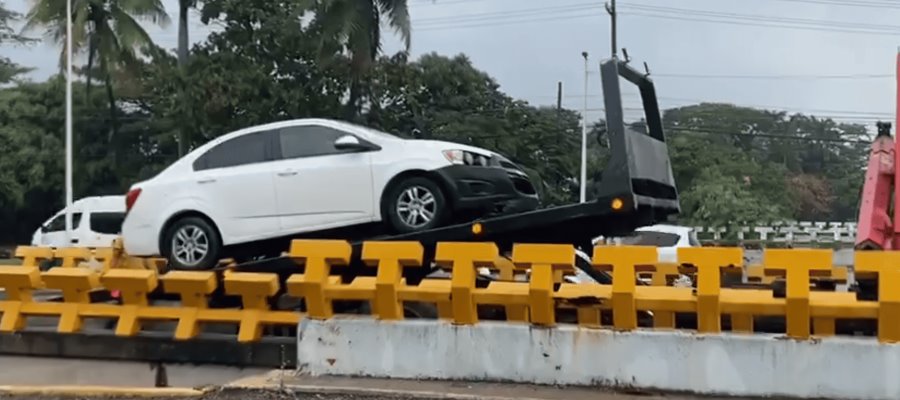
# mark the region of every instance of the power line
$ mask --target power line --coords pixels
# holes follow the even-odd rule
[[[900,32],[900,27],[889,25],[866,24],[856,22],[834,21],[773,16],[754,14],[743,14],[728,12],[722,12],[692,9],[652,6],[636,4],[626,4],[626,8],[644,11],[669,13],[693,16],[699,16],[743,20],[762,22],[772,22],[825,27],[829,28],[836,27],[853,29],[882,30],[892,32]]]
[[[418,19],[415,24],[436,25],[451,23],[464,22],[464,23],[495,19],[507,19],[521,16],[542,15],[546,15],[549,13],[565,13],[575,11],[582,11],[594,8],[601,8],[594,2],[589,3],[581,3],[564,6],[545,7],[481,13],[462,14],[440,17]]]
[[[836,75],[780,75],[776,74],[770,75],[726,75],[704,74],[676,73],[660,73],[654,72],[652,76],[671,78],[704,79],[737,79],[760,80],[845,80],[868,79],[877,79],[892,78],[895,76],[888,74],[858,74]]]
[[[759,20],[760,16],[743,16],[739,14],[722,13],[718,16],[695,16],[698,10],[690,10],[682,9],[681,12],[649,11],[626,11],[625,15],[663,19],[713,23],[732,25],[776,28],[817,31],[850,33],[871,35],[892,36],[900,35],[898,28],[892,26],[890,30],[869,27],[861,24],[857,27],[837,27],[841,22],[835,21],[813,20],[805,20],[810,23],[815,21],[821,25],[807,25],[772,19],[768,20]],[[743,17],[749,17],[742,21]]]
[[[833,0],[774,0],[776,1],[796,3],[831,5],[852,7],[878,8],[883,9],[900,9],[900,7],[895,3],[888,2],[868,1]]]
[[[706,103],[729,105],[731,106],[800,113],[821,113],[841,115],[870,116],[892,117],[895,113],[886,111],[884,112],[872,111],[850,110],[819,109],[809,108],[801,108],[790,106],[741,103],[737,103],[719,100],[689,98],[658,96],[658,100],[667,100],[692,103],[684,106],[696,105]],[[584,94],[583,93],[563,95],[567,98],[583,98]],[[633,93],[623,93],[622,95],[626,97],[638,97],[638,95]],[[602,97],[602,94],[588,94],[587,97],[592,98]],[[547,98],[552,97],[547,95],[530,96],[528,97]],[[684,107],[682,106],[673,106],[676,107]]]
[[[472,28],[483,27],[491,27],[522,24],[534,22],[546,22],[596,17],[599,14],[584,13],[584,11],[594,9],[601,10],[601,7],[593,6],[580,9],[574,9],[552,12],[548,14],[565,14],[575,12],[577,13],[573,15],[565,15],[547,16],[548,12],[514,15],[510,18],[506,16],[497,16],[486,18],[474,18],[467,20],[436,22],[422,26],[415,22],[414,28],[418,31],[425,31]]]
[[[570,20],[597,17],[597,15],[589,14],[578,14],[580,15],[551,17],[547,18],[544,17],[536,18],[504,21],[488,22],[472,24],[447,25],[441,26],[429,26],[421,29],[417,29],[417,31],[430,31],[454,29],[460,29],[486,27],[492,27],[512,25],[525,24],[535,22],[549,22],[565,20]]]
[[[692,132],[728,136],[772,139],[790,141],[796,141],[819,142],[847,144],[871,144],[871,141],[854,139],[828,138],[818,138],[806,136],[794,136],[774,134],[762,133],[730,132],[706,128],[686,127],[668,125],[664,125],[663,129],[670,131],[680,131],[690,133]]]

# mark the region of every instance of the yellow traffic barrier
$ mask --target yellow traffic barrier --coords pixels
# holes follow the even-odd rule
[[[399,294],[401,286],[405,286],[405,282],[402,277],[403,267],[422,267],[424,248],[419,242],[368,242],[363,245],[362,259],[368,266],[377,267],[377,275],[375,283],[373,307],[374,312],[380,319],[389,320],[403,319],[403,305]]]
[[[876,274],[878,279],[878,307],[877,311],[879,339],[885,342],[894,343],[900,341],[900,293],[897,289],[900,285],[900,251],[874,252],[863,251],[855,253],[855,269],[861,274]]]
[[[498,256],[498,250],[496,245],[492,243],[458,243],[446,242],[437,244],[435,262],[446,268],[451,268],[452,274],[450,288],[451,308],[454,322],[458,324],[473,324],[478,322],[478,318],[475,283],[478,265],[491,265]]]
[[[54,252],[52,248],[40,247],[20,246],[15,249],[15,257],[23,260],[23,266],[38,266],[41,261],[50,260],[54,259]]]
[[[804,339],[809,338],[811,333],[810,318],[810,276],[814,274],[821,274],[830,272],[832,268],[832,251],[828,249],[766,249],[763,254],[766,273],[786,276],[786,305],[787,333],[789,337]]]
[[[681,263],[693,265],[697,270],[698,279],[697,290],[697,323],[699,332],[718,333],[721,329],[721,317],[720,302],[721,282],[720,278],[723,269],[731,269],[740,268],[743,259],[742,248],[715,248],[691,247],[691,248],[678,248],[678,258]],[[743,317],[739,318],[739,327],[746,329],[746,319]]]
[[[516,244],[513,249],[513,262],[521,268],[531,268],[531,279],[528,292],[529,297],[530,319],[532,323],[547,326],[556,325],[554,293],[554,284],[561,280],[561,273],[568,270],[574,270],[575,250],[571,245],[537,244]]]
[[[615,329],[626,330],[632,330],[638,327],[637,315],[636,294],[637,289],[635,279],[637,272],[653,271],[658,255],[655,247],[643,246],[598,246],[594,250],[593,266],[598,269],[612,272],[613,276],[612,293],[613,320]]]
[[[332,299],[326,296],[326,288],[336,281],[330,274],[332,265],[349,265],[352,249],[348,242],[336,240],[330,241],[302,240],[293,240],[289,254],[297,263],[305,266],[304,274],[293,275],[287,280],[288,294],[305,298],[308,316],[317,319],[327,319],[333,317]]]
[[[439,317],[457,324],[478,324],[480,305],[505,307],[507,322],[555,326],[559,309],[577,309],[577,324],[586,328],[601,328],[601,312],[612,312],[612,328],[625,331],[639,328],[638,313],[653,312],[652,325],[658,329],[676,329],[675,314],[696,314],[699,333],[721,333],[723,316],[729,317],[733,332],[752,333],[756,317],[785,317],[788,337],[800,340],[835,335],[837,319],[869,319],[878,321],[878,339],[883,342],[900,342],[900,296],[890,289],[900,286],[900,252],[857,252],[855,266],[858,275],[875,275],[879,281],[878,301],[861,301],[851,292],[811,291],[810,284],[819,275],[838,281],[846,278],[846,268],[832,266],[831,250],[786,249],[766,250],[760,267],[766,275],[784,277],[788,288],[785,298],[776,298],[771,288],[737,289],[721,288],[721,274],[741,271],[743,257],[741,248],[687,248],[678,250],[678,263],[657,263],[657,248],[638,246],[596,246],[592,267],[612,272],[613,285],[559,282],[562,275],[574,271],[575,251],[571,245],[537,244],[514,244],[510,260],[501,256],[495,243],[437,243],[434,264],[451,271],[451,279],[428,278],[415,285],[408,284],[402,273],[405,268],[424,268],[425,248],[418,242],[364,242],[359,260],[372,269],[373,276],[359,276],[345,283],[333,268],[351,264],[353,252],[349,242],[337,240],[295,240],[288,254],[299,266],[282,287],[276,274],[229,271],[225,273],[172,271],[164,274],[154,269],[115,268],[117,253],[96,250],[89,256],[108,264],[103,270],[63,267],[41,273],[36,265],[43,257],[60,256],[72,266],[89,254],[76,251],[48,254],[45,249],[20,248],[24,266],[0,267],[0,286],[7,295],[0,303],[0,332],[27,330],[29,316],[57,317],[59,333],[80,333],[84,319],[108,318],[116,321],[115,335],[130,337],[139,334],[146,323],[154,321],[178,322],[173,338],[187,341],[197,336],[204,324],[219,323],[234,324],[239,342],[259,341],[266,327],[295,325],[303,318],[327,319],[334,317],[333,301],[369,301],[374,317],[383,320],[403,320],[405,302],[434,303]],[[306,312],[271,309],[272,300],[284,292],[305,300]],[[242,300],[239,308],[211,308],[208,298],[219,289]],[[696,289],[666,286],[667,277],[681,273],[696,275]],[[479,267],[500,270],[501,279],[483,287],[475,286]],[[120,292],[119,303],[92,301],[91,292],[105,289]],[[178,296],[180,304],[161,306],[149,300],[158,291]],[[38,301],[34,294],[38,289],[61,292],[64,301]],[[651,273],[656,284],[642,287],[636,284],[638,273]],[[514,274],[526,270],[530,276],[527,281],[516,281]]]
[[[33,291],[41,286],[40,273],[39,269],[35,266],[24,266],[22,267],[8,267],[0,268],[0,288],[4,288],[6,295],[6,300],[0,300],[0,312],[2,312],[2,317],[0,317],[0,332],[10,332],[23,329],[25,325],[25,317],[22,312],[23,304],[33,304]]]

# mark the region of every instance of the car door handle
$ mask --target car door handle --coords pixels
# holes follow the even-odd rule
[[[298,174],[298,172],[293,170],[290,170],[286,171],[282,171],[278,173],[278,176],[286,177],[290,176],[294,176]]]
[[[197,180],[197,183],[201,184],[212,183],[216,181],[216,179],[214,178],[204,178]]]

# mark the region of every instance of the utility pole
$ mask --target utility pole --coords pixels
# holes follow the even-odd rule
[[[66,9],[66,29],[67,33],[66,38],[66,53],[67,63],[66,86],[66,108],[65,167],[66,212],[65,217],[66,243],[71,244],[73,239],[72,234],[72,205],[73,201],[72,166],[73,151],[72,148],[72,132],[73,128],[72,123],[72,55],[73,51],[72,28],[72,0],[67,0]]]
[[[610,2],[606,4],[606,11],[610,14],[611,18],[611,47],[612,57],[615,58],[617,57],[617,23],[616,4],[616,0],[610,0]]]
[[[561,113],[562,93],[562,81],[558,81],[557,96],[557,112],[559,116]]]
[[[584,98],[583,102],[582,121],[581,163],[580,182],[580,202],[582,203],[586,202],[587,168],[587,115],[588,93],[589,69],[588,53],[583,50],[582,55],[584,59],[584,90],[583,94]]]
[[[557,92],[557,116],[556,114],[557,119],[556,123],[557,125],[557,129],[561,129],[561,121],[562,99],[562,81],[558,81]]]

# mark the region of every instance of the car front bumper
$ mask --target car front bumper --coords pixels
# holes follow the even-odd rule
[[[490,166],[486,167],[480,166],[455,165],[442,168],[436,171],[445,187],[449,189],[446,195],[455,215],[482,217],[492,215],[499,215],[522,212],[533,210],[540,206],[540,201],[533,184],[522,171]]]

